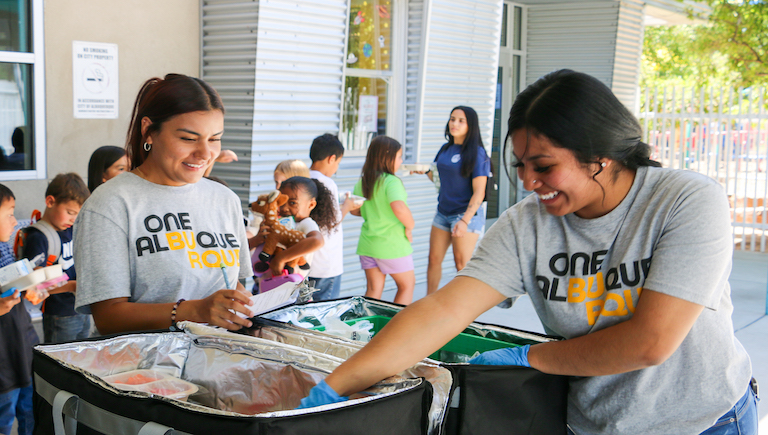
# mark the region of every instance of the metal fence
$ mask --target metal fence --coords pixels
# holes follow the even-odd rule
[[[768,210],[766,206],[768,187],[768,123],[766,89],[762,87],[742,89],[683,88],[647,89],[641,91],[640,121],[645,135],[644,141],[653,148],[653,158],[661,162],[664,167],[693,170],[713,178],[723,185],[730,201],[734,240],[737,249],[766,252],[768,248]]]

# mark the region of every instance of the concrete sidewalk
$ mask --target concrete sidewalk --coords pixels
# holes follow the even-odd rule
[[[768,316],[766,316],[766,294],[768,286],[768,254],[739,251],[735,251],[732,272],[729,280],[734,308],[732,317],[736,336],[746,349],[752,361],[753,376],[758,380],[761,388],[762,406],[759,406],[760,422],[760,435],[768,435],[768,403],[765,399],[768,395]],[[506,326],[528,331],[544,333],[543,328],[528,297],[524,295],[509,310],[495,307],[478,317],[477,321]],[[426,283],[416,285],[414,300],[424,297],[426,293]],[[384,291],[383,299],[390,301],[394,300],[395,290]],[[441,285],[447,284],[447,277]]]

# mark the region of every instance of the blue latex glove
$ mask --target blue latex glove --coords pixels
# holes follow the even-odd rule
[[[530,367],[528,356],[530,345],[526,345],[519,347],[499,349],[485,352],[469,360],[469,364],[490,365],[513,365],[517,366]]]
[[[296,409],[302,409],[325,405],[345,401],[349,398],[345,396],[340,396],[323,380],[309,391],[310,392],[308,396],[301,400],[301,405]]]

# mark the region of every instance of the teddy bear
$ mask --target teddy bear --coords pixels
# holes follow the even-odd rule
[[[256,218],[262,218],[261,225],[265,225],[270,229],[258,257],[260,261],[254,264],[254,272],[263,273],[269,269],[268,263],[275,254],[292,246],[306,237],[301,231],[287,228],[279,222],[279,208],[288,201],[288,196],[275,190],[267,194],[260,195],[250,206],[251,210]],[[309,268],[305,258],[301,256],[286,263],[285,267],[289,273],[293,273],[293,269],[297,266],[304,270]]]

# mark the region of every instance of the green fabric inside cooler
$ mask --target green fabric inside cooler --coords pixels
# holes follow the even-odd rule
[[[520,346],[519,344],[511,343],[489,338],[482,337],[465,333],[461,333],[429,357],[438,361],[449,363],[466,361],[467,358],[458,358],[451,354],[459,354],[471,357],[477,352],[481,353],[486,351],[504,348],[516,347]],[[370,316],[351,319],[344,321],[349,325],[353,325],[359,322],[366,320],[370,321],[373,325],[371,331],[373,335],[379,332],[388,322],[391,318],[384,316]],[[322,331],[326,328],[322,326],[318,326],[310,329]]]

